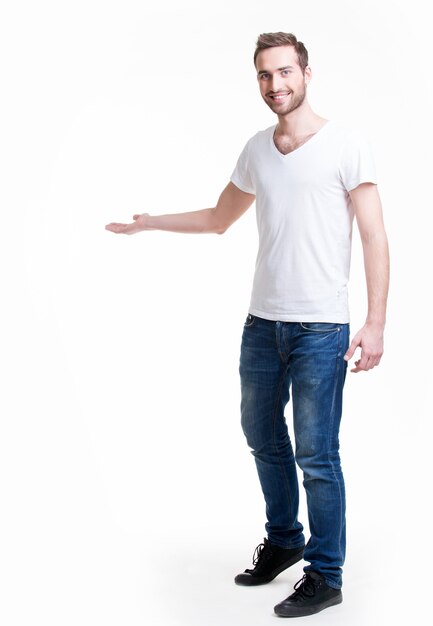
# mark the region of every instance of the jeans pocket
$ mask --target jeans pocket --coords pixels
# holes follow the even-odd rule
[[[248,314],[245,321],[244,326],[244,328],[248,328],[253,326],[256,318],[253,315],[249,314]]]
[[[311,332],[320,333],[328,333],[337,332],[341,331],[341,324],[332,323],[324,322],[301,322],[300,325],[303,330]]]

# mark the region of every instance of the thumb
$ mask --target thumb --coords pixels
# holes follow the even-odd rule
[[[345,355],[344,356],[344,360],[348,361],[353,356],[355,351],[359,344],[359,341],[356,336],[352,341]]]

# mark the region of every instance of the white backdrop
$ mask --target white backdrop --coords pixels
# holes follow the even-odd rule
[[[375,371],[348,376],[341,440],[348,495],[348,557],[345,572],[345,604],[315,617],[317,624],[385,625],[403,616],[420,625],[429,621],[412,586],[428,591],[423,579],[430,566],[430,519],[426,507],[431,489],[431,411],[428,394],[432,387],[429,332],[431,247],[429,230],[433,91],[432,87],[430,31],[424,2],[317,0],[307,2],[249,0],[209,2],[167,0],[154,4],[132,0],[19,1],[2,3],[0,19],[1,97],[1,357],[0,520],[1,622],[6,626],[40,623],[70,625],[258,625],[275,623],[272,610],[302,574],[301,564],[267,587],[249,591],[233,586],[232,577],[250,564],[251,552],[264,535],[264,508],[254,465],[240,429],[238,363],[241,332],[248,305],[257,241],[253,208],[222,237],[149,232],[127,238],[103,230],[108,221],[129,221],[134,212],[167,213],[214,206],[248,137],[276,121],[258,94],[252,59],[257,34],[276,30],[293,31],[308,47],[313,73],[308,100],[323,117],[346,120],[366,130],[375,152],[392,258],[392,275],[385,357]],[[352,330],[357,330],[367,313],[360,238],[355,234],[351,281]]]

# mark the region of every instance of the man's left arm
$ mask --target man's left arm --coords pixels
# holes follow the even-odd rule
[[[344,359],[348,361],[354,354],[357,347],[361,348],[361,357],[355,362],[355,366],[351,371],[356,373],[360,371],[367,371],[378,365],[383,353],[383,336],[386,317],[386,307],[389,284],[389,258],[388,243],[383,221],[382,208],[377,186],[372,183],[363,183],[349,192],[353,204],[363,247],[364,263],[367,287],[368,303],[368,311],[366,321],[364,325],[353,338]]]

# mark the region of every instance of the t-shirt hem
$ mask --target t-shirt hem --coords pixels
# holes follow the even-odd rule
[[[366,183],[370,183],[376,185],[378,185],[378,181],[376,177],[372,176],[365,176],[367,177],[363,177],[360,179],[354,180],[349,183],[346,188],[348,192],[352,191],[358,187],[360,185]]]
[[[236,178],[232,176],[230,179],[231,182],[242,191],[255,195],[255,190],[239,182]]]
[[[348,315],[343,315],[340,313],[332,313],[328,312],[324,313],[308,314],[285,314],[262,311],[258,309],[250,307],[248,312],[252,315],[271,321],[295,322],[326,323],[336,323],[345,324],[350,323],[350,319]]]

